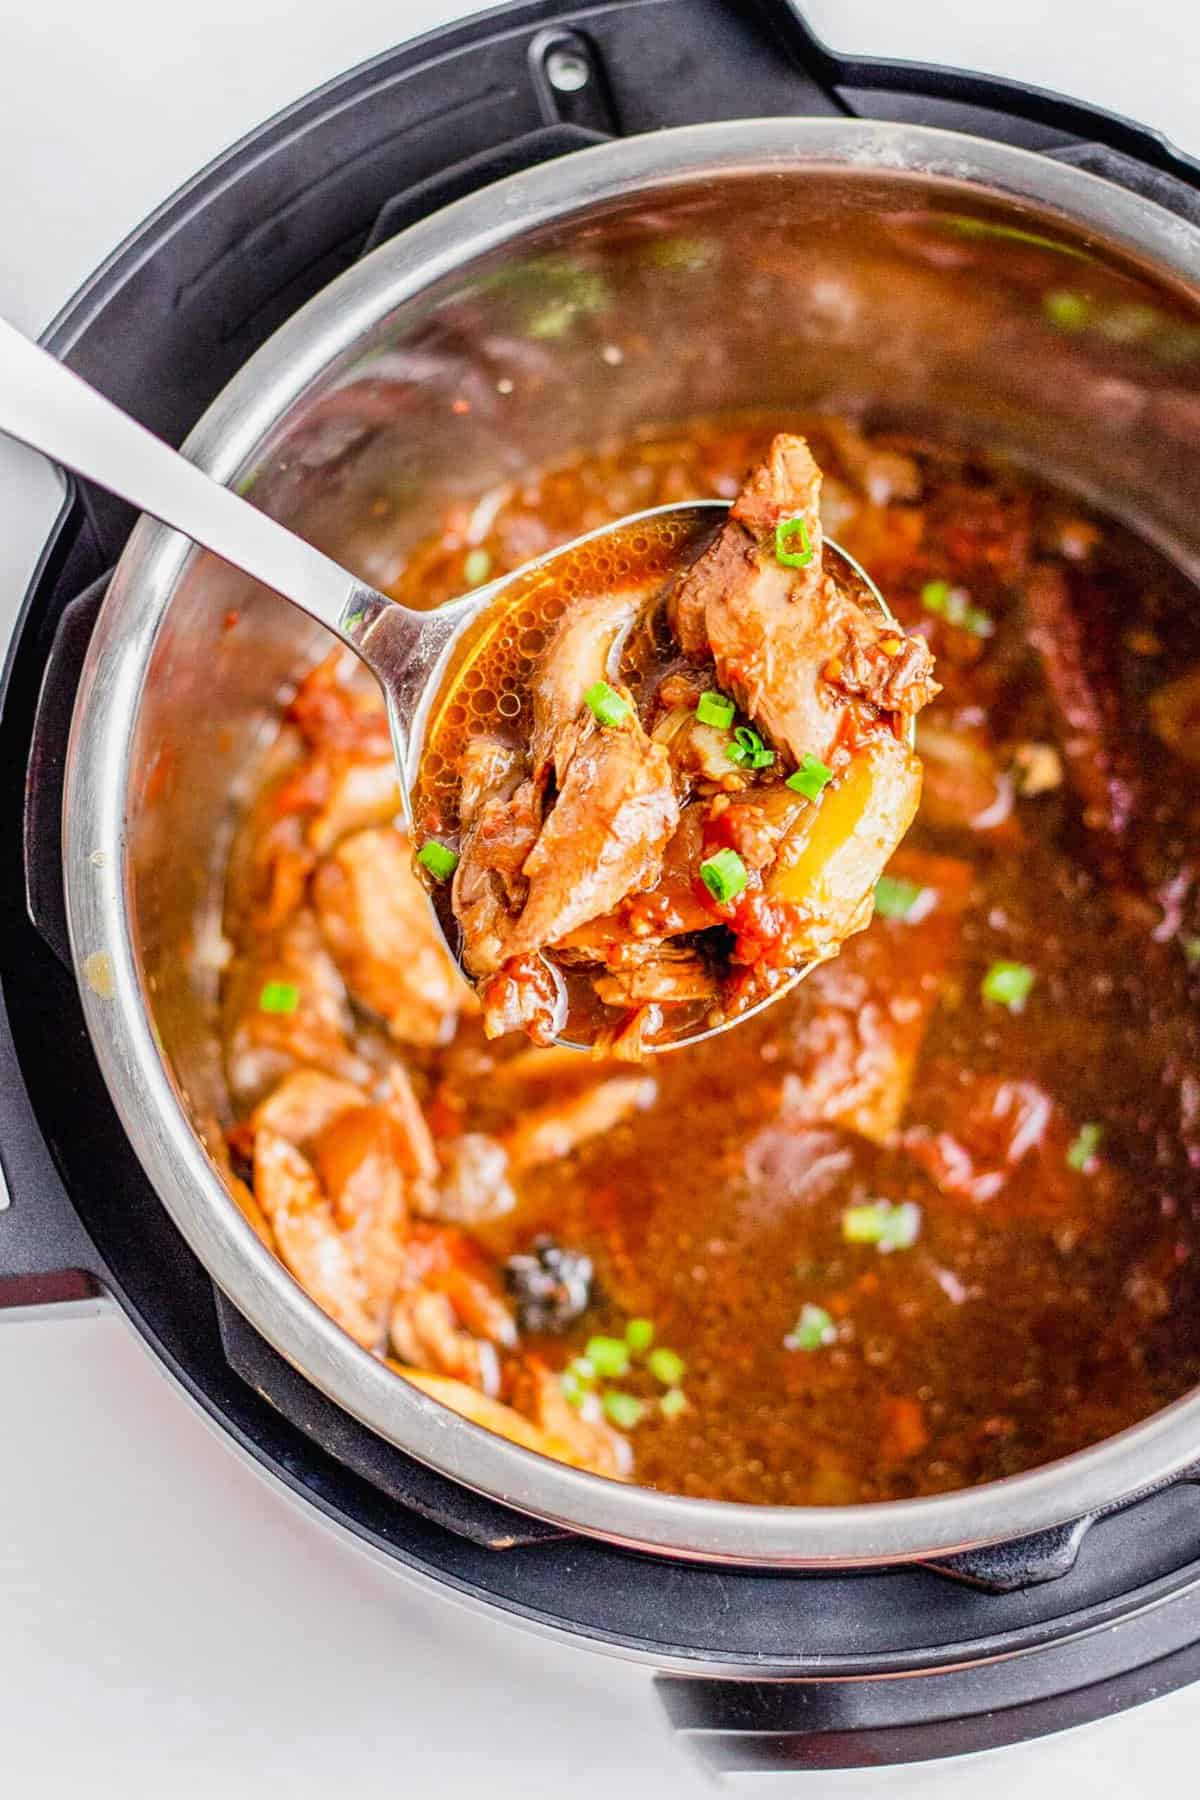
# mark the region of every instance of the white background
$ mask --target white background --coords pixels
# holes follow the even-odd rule
[[[419,1799],[480,1794],[488,1800],[641,1800],[712,1792],[664,1729],[645,1671],[534,1639],[403,1582],[294,1507],[239,1459],[168,1382],[117,1316],[0,1324],[0,1793],[25,1800],[83,1796],[185,1800]],[[110,248],[195,169],[262,118],[348,66],[470,8],[450,0],[212,0],[187,8],[152,0],[0,1],[0,312],[37,332]],[[1194,0],[963,0],[808,0],[809,20],[835,48],[933,60],[1015,77],[1083,97],[1156,125],[1193,154],[1200,152]],[[1194,1792],[1200,1689],[1053,1740],[962,1762],[895,1771],[738,1780],[730,1788],[854,1800],[863,1796],[1048,1800],[1068,1787],[1097,1800],[1138,1797],[1182,1777]],[[56,484],[45,468],[0,440],[0,645],[53,512]]]

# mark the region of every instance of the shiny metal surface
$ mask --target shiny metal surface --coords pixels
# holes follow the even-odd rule
[[[1200,568],[1200,471],[1191,452],[1200,404],[1189,367],[1156,359],[1152,345],[1092,343],[1048,323],[1036,296],[1083,286],[1200,324],[1200,235],[1167,212],[1069,166],[956,134],[845,120],[767,120],[688,128],[610,144],[518,176],[448,209],[378,250],[297,315],[226,389],[189,441],[188,454],[223,483],[251,483],[255,501],[380,588],[446,503],[464,503],[579,444],[720,407],[839,406],[1002,447],[1131,520],[1193,576]],[[322,647],[274,597],[142,520],[112,583],[81,686],[69,754],[65,826],[68,906],[88,1025],[125,1128],[173,1219],[235,1305],[315,1384],[383,1436],[471,1487],[578,1530],[684,1557],[803,1566],[917,1558],[1021,1535],[1130,1495],[1183,1469],[1200,1452],[1200,1400],[1191,1395],[1121,1435],[1055,1465],[970,1491],[886,1505],[811,1509],[757,1508],[679,1498],[615,1484],[546,1462],[467,1424],[393,1377],[319,1312],[241,1220],[204,1148],[227,1108],[214,1026],[223,856],[279,691]],[[539,333],[513,330],[513,316],[548,296],[556,304]],[[222,632],[226,610],[238,609],[246,631]],[[801,242],[804,266],[777,252]]]

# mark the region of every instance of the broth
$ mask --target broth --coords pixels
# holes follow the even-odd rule
[[[1009,1475],[1098,1441],[1178,1397],[1200,1378],[1195,1248],[1200,1176],[1200,901],[1197,894],[1200,620],[1191,586],[1126,529],[1004,465],[898,437],[867,439],[835,420],[762,417],[700,421],[578,456],[497,498],[483,544],[468,542],[469,507],[447,517],[408,561],[396,597],[430,606],[468,586],[482,550],[492,576],[615,516],[672,500],[729,494],[777,429],[803,430],[827,472],[827,529],[870,571],[905,626],[929,632],[945,691],[921,720],[925,799],[871,927],[761,1018],[637,1073],[512,1039],[486,1043],[467,994],[398,897],[406,864],[393,828],[386,725],[372,690],[336,658],[301,684],[231,866],[227,931],[236,948],[225,986],[227,1065],[239,1120],[230,1135],[233,1191],[300,1280],[368,1347],[417,1372],[449,1403],[553,1454],[673,1492],[766,1503],[819,1504],[903,1498]],[[270,1098],[297,1070],[320,1071],[341,1093],[299,1124]],[[294,1151],[287,1197],[265,1191],[270,1134]]]

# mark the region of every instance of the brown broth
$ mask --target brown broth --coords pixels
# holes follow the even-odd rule
[[[1200,858],[1200,781],[1151,731],[1147,697],[1200,659],[1200,613],[1190,584],[1126,529],[1006,467],[923,443],[887,440],[921,472],[920,498],[862,501],[816,419],[707,420],[594,453],[530,479],[498,509],[486,549],[498,571],[607,517],[675,498],[729,492],[776,429],[805,429],[844,512],[830,530],[872,572],[906,626],[930,630],[945,691],[921,722],[921,742],[955,754],[927,761],[926,803],[893,869],[936,900],[911,920],[881,918],[772,1011],[708,1045],[657,1061],[655,1103],[568,1157],[517,1179],[517,1210],[479,1237],[497,1259],[546,1233],[595,1260],[594,1305],[564,1333],[527,1346],[562,1368],[596,1332],[619,1334],[637,1316],[686,1361],[684,1412],[667,1419],[644,1361],[616,1384],[647,1405],[631,1435],[635,1480],[674,1492],[767,1503],[826,1503],[904,1498],[1010,1475],[1107,1437],[1176,1398],[1200,1380],[1197,1231],[1200,1214],[1200,956],[1200,903],[1193,871]],[[1026,591],[1032,561],[1087,580],[1088,630],[1106,641],[1123,747],[1143,776],[1115,882],[1068,777],[1028,798],[1012,794],[1017,748],[1049,747],[1064,775],[1064,732],[1030,638]],[[523,1041],[489,1045],[469,1021],[448,1047],[408,1057],[437,1135],[473,1130],[504,1137],[520,1119],[596,1079],[585,1062],[540,1073]],[[890,1253],[845,1239],[845,1209],[880,1198],[921,1208],[916,1242]],[[396,593],[430,604],[462,588],[462,551],[450,524],[415,557]],[[921,600],[930,581],[965,590],[993,627],[986,637],[954,627]],[[1000,958],[1030,967],[1036,979],[1021,1011],[985,1000],[982,983]],[[794,1327],[805,1304],[829,1314],[832,1342],[796,1348]],[[1103,1132],[1093,1158],[1079,1149],[1083,1124]]]

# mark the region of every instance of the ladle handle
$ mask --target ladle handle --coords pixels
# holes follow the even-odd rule
[[[179,531],[282,596],[348,641],[347,619],[354,625],[374,592],[319,551],[201,471],[4,320],[0,319],[0,430]]]

